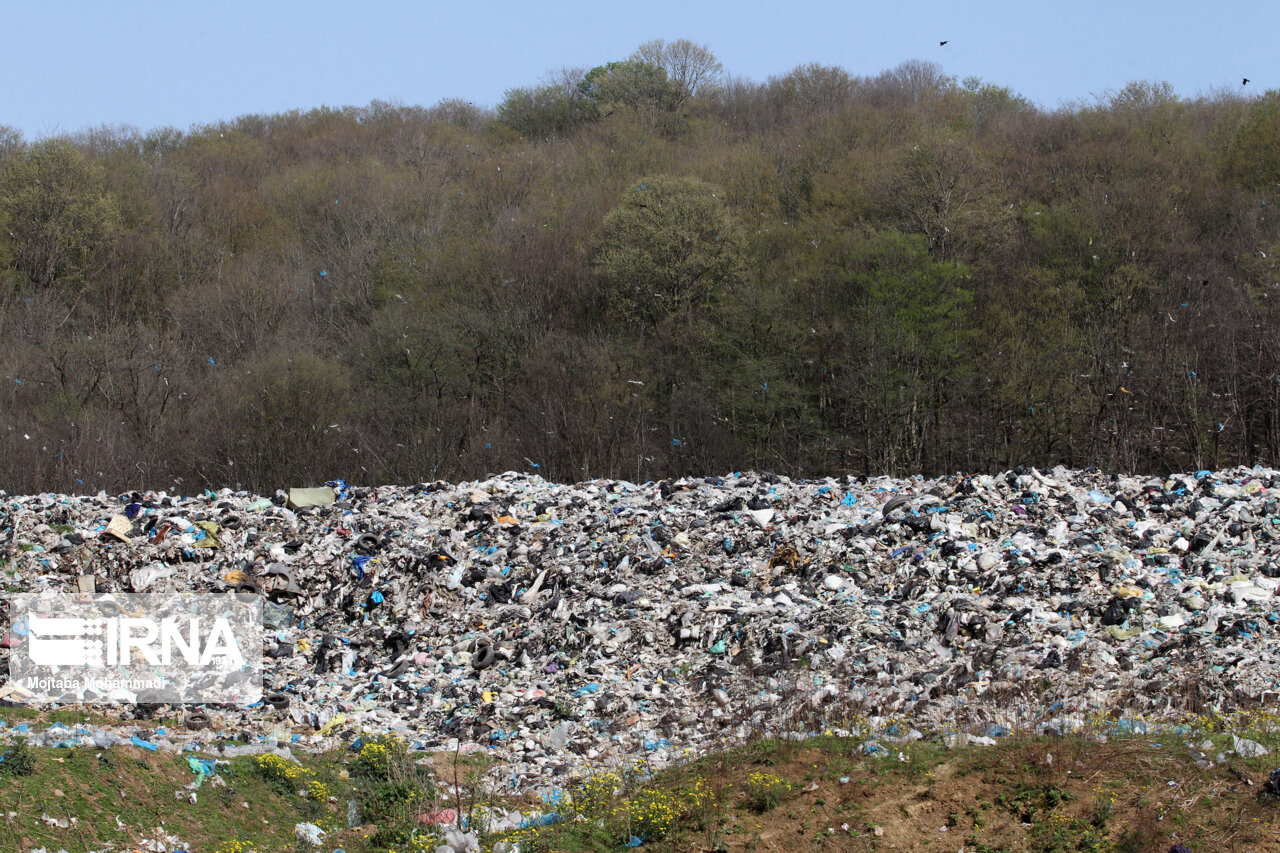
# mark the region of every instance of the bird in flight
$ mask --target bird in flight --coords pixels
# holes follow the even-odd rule
[[[1242,78],[1242,86],[1246,85],[1250,82],[1249,78],[1245,77],[1247,78]]]
[[[943,40],[939,42],[939,46],[944,46],[948,44],[948,40]]]

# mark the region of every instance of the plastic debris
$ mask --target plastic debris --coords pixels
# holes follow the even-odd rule
[[[296,838],[301,842],[317,847],[323,843],[323,838],[327,833],[317,825],[310,823],[299,823],[295,825],[294,833]]]
[[[252,708],[170,709],[102,704],[88,709],[115,724],[28,733],[34,744],[134,745],[149,750],[199,746],[220,757],[342,748],[366,733],[396,733],[416,750],[491,754],[492,784],[513,792],[559,789],[585,769],[638,758],[655,769],[759,730],[799,738],[856,715],[869,720],[868,755],[893,761],[896,741],[938,733],[948,745],[991,743],[1013,731],[1077,731],[1086,716],[1112,717],[1116,733],[1141,733],[1208,701],[1221,713],[1280,698],[1280,471],[1245,467],[1164,477],[1115,476],[1092,471],[1017,469],[997,475],[801,480],[751,472],[639,484],[614,479],[559,485],[530,474],[508,473],[472,482],[369,487],[337,482],[265,496],[225,489],[193,496],[141,491],[118,496],[0,495],[0,551],[19,591],[256,590],[264,597],[265,702]],[[162,736],[134,722],[169,715],[184,719],[182,730]],[[1242,758],[1260,754],[1240,736],[1233,747]],[[0,698],[21,699],[20,685],[4,684]]]

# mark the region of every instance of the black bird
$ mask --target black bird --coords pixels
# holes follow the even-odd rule
[[[1242,78],[1242,82],[1241,86],[1246,85],[1250,82],[1249,78],[1245,77],[1247,78]]]
[[[939,42],[940,46],[944,46],[948,44],[948,40],[944,40]]]

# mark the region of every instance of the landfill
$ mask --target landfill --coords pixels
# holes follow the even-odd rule
[[[254,592],[264,597],[264,693],[255,705],[186,707],[181,728],[157,733],[142,724],[158,710],[149,697],[93,709],[115,727],[56,727],[28,734],[37,744],[130,743],[154,750],[237,740],[220,755],[347,748],[371,734],[395,733],[417,750],[490,754],[494,789],[511,792],[552,790],[604,766],[637,762],[656,769],[762,732],[795,738],[826,730],[938,734],[952,743],[987,743],[1013,730],[1068,731],[1091,719],[1171,721],[1208,708],[1227,713],[1280,700],[1280,472],[1258,467],[1146,477],[1059,468],[933,478],[849,477],[802,480],[757,471],[638,484],[614,479],[563,485],[515,471],[470,482],[356,488],[341,481],[264,496],[227,489],[190,496],[153,492],[89,496],[0,494],[0,563],[9,592]],[[21,702],[21,685],[5,683],[0,700]],[[217,767],[191,765],[198,781]],[[298,838],[320,843],[309,825]]]

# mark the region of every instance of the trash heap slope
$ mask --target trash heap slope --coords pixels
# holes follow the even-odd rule
[[[263,594],[267,701],[254,708],[209,707],[214,731],[259,735],[290,729],[295,743],[320,749],[370,731],[396,731],[422,749],[488,750],[510,791],[549,785],[601,764],[641,756],[655,766],[758,731],[810,731],[900,720],[921,731],[979,732],[995,727],[1069,730],[1091,715],[1171,721],[1208,707],[1227,712],[1279,699],[1280,472],[1259,467],[1144,478],[1056,468],[974,476],[797,480],[759,472],[636,484],[611,479],[561,485],[516,472],[468,483],[366,488],[341,483],[266,497],[228,490],[191,497],[158,494],[0,496],[0,562],[9,592],[243,591]],[[143,706],[99,709],[124,719],[153,710]]]

